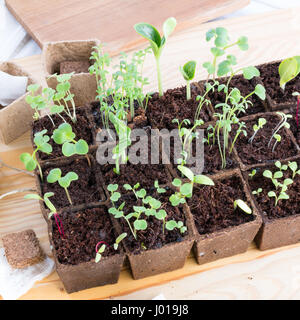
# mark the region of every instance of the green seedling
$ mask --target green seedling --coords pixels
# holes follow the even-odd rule
[[[263,176],[269,179],[271,179],[271,180],[273,184],[276,188],[276,189],[280,186],[280,182],[277,180],[280,179],[283,177],[283,173],[282,171],[278,171],[273,174],[270,170],[266,170],[263,172]]]
[[[187,227],[183,225],[185,224],[181,221],[176,222],[175,220],[171,220],[166,223],[166,229],[170,231],[171,231],[177,228],[180,232],[182,234],[183,234],[187,231]]]
[[[282,128],[286,128],[288,129],[290,128],[290,124],[288,123],[288,119],[292,118],[292,115],[286,114],[282,112],[276,112],[281,118],[281,119],[277,126],[274,128],[273,133],[269,141],[268,146],[269,147],[270,147],[272,140],[275,139],[275,142],[272,149],[272,152],[274,152],[277,144],[281,141],[281,137],[278,133]]]
[[[252,209],[248,206],[246,202],[240,199],[238,199],[234,201],[234,209],[235,211],[238,207],[239,208],[244,212],[247,214],[252,214]]]
[[[292,172],[293,173],[292,175],[292,179],[294,179],[297,174],[300,175],[300,168],[298,171],[298,166],[297,162],[290,162],[289,160],[288,166]]]
[[[249,176],[252,180],[253,178],[256,174],[257,173],[256,169],[254,169],[250,172],[252,173],[249,173]]]
[[[89,149],[88,145],[85,140],[81,139],[77,141],[75,140],[76,136],[72,129],[71,125],[67,123],[62,123],[58,128],[54,130],[52,137],[52,138],[56,144],[62,145],[62,152],[64,156],[69,157],[76,154],[79,155],[87,155]]]
[[[47,207],[50,211],[48,217],[50,220],[51,216],[57,213],[57,211],[55,207],[51,201],[50,202],[49,198],[55,195],[54,194],[53,192],[48,192],[47,194],[46,192],[43,198],[36,194],[28,194],[24,196],[25,199],[38,200],[44,202]]]
[[[154,183],[154,187],[155,187],[158,194],[165,193],[166,191],[166,189],[160,187],[157,179]]]
[[[177,123],[180,142],[181,142],[181,152],[182,158],[178,159],[177,160],[180,165],[184,165],[186,164],[191,152],[191,144],[193,140],[194,139],[198,137],[197,133],[195,132],[196,128],[204,124],[203,120],[196,120],[195,123],[190,129],[183,127],[183,125],[190,126],[191,124],[190,120],[189,119],[185,119],[181,122],[180,123],[178,119],[174,119],[173,118],[172,123]]]
[[[250,139],[249,138],[249,143],[251,143],[252,144],[255,137],[258,131],[263,128],[263,126],[267,123],[266,119],[262,118],[259,118],[258,123],[259,124],[254,124],[253,128],[254,132],[254,133]]]
[[[71,172],[67,173],[63,178],[61,169],[57,168],[56,169],[52,169],[49,173],[47,177],[47,182],[50,183],[54,183],[58,182],[61,187],[65,190],[68,200],[71,205],[73,205],[68,189],[72,181],[74,181],[78,180],[78,176],[75,172]]]
[[[173,207],[174,206],[178,206],[178,205],[186,203],[186,198],[191,198],[193,193],[194,184],[213,186],[214,182],[208,177],[204,175],[194,175],[194,174],[191,169],[188,168],[184,166],[178,165],[177,168],[182,174],[185,177],[190,181],[185,183],[180,179],[179,178],[175,178],[172,182],[173,185],[179,189],[179,191],[170,196],[169,200]]]
[[[102,253],[103,254],[106,248],[106,246],[107,245],[103,244],[101,246],[97,251],[95,259],[95,263],[101,262],[100,261],[102,257]]]
[[[254,195],[258,195],[257,196],[263,191],[262,188],[258,188],[257,190],[252,191],[253,196]]]
[[[280,80],[280,86],[284,91],[286,83],[294,79],[300,72],[300,56],[295,56],[290,58],[285,59],[280,63],[278,71],[279,72]]]
[[[186,86],[186,96],[187,100],[189,100],[191,99],[191,95],[190,80],[191,82],[194,78],[196,69],[196,61],[190,61],[186,63],[185,63],[183,67],[180,67],[180,71],[187,83]]]
[[[163,38],[160,34],[155,27],[147,23],[140,23],[135,25],[134,28],[138,34],[147,39],[150,43],[151,48],[155,57],[157,70],[158,86],[159,91],[159,95],[162,96],[163,94],[162,81],[160,63],[160,58],[164,47],[168,38],[175,29],[177,23],[175,18],[171,17],[166,20],[163,25]]]
[[[119,245],[121,241],[127,237],[127,233],[121,233],[123,234],[119,235],[115,241],[114,246],[114,250],[118,250]]]
[[[43,175],[41,167],[36,158],[36,153],[39,151],[47,154],[51,154],[52,152],[52,146],[48,143],[50,139],[47,135],[46,136],[47,130],[46,129],[42,131],[34,134],[34,143],[36,147],[33,152],[32,154],[26,153],[21,154],[20,159],[23,162],[27,171],[33,171],[38,167],[41,179],[42,181],[43,179]]]
[[[277,161],[276,160],[275,165],[280,171],[286,171],[288,169],[288,165],[284,164],[282,165],[280,161]]]

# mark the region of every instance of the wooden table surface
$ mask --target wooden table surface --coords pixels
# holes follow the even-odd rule
[[[188,60],[195,59],[200,66],[208,58],[209,52],[209,47],[205,42],[205,33],[209,28],[220,26],[228,28],[233,39],[243,34],[249,37],[250,49],[246,52],[231,50],[238,58],[239,66],[253,65],[294,55],[300,54],[300,42],[297,41],[300,29],[300,8],[286,10],[210,23],[195,27],[188,30],[176,32],[169,40],[162,57],[162,63],[163,83],[165,88],[175,87],[184,83],[178,68]],[[256,267],[258,273],[263,269],[267,278],[267,269],[280,262],[283,271],[285,265],[290,265],[300,253],[300,244],[268,251],[260,252],[253,243],[246,253],[207,264],[201,266],[197,265],[192,255],[188,259],[183,269],[140,280],[133,280],[128,269],[124,268],[118,284],[90,289],[69,295],[65,292],[56,272],[42,281],[38,282],[22,299],[101,299],[119,296],[126,298],[151,298],[146,293],[149,287],[166,284],[155,289],[164,288],[169,281],[192,275],[189,279],[190,286],[184,286],[176,296],[176,284],[180,285],[180,280],[172,282],[173,293],[172,298],[184,296],[184,289],[187,293],[192,284],[201,287],[209,295],[210,289],[221,292],[227,278],[243,276],[257,266],[265,266],[261,269]],[[24,201],[22,193],[0,200],[0,237],[7,233],[20,231],[26,228],[33,228],[37,234],[45,251],[50,255],[50,250],[46,230],[46,224],[41,215],[38,203],[34,201]],[[0,144],[0,158],[11,166],[23,168],[18,156],[23,152],[31,152],[29,132],[7,146]],[[16,189],[35,187],[33,178],[3,167],[0,171],[0,194]],[[29,71],[38,79],[43,82],[40,56],[33,56],[16,61]],[[152,83],[147,89],[156,90],[156,76],[153,57],[149,56],[145,64],[145,73]],[[234,290],[233,298],[241,298],[243,292],[248,290],[249,283],[237,280],[236,286],[240,286],[241,290]],[[277,284],[286,279],[289,275],[279,269],[273,282]],[[205,72],[201,66],[197,72],[197,80],[204,78]],[[273,287],[269,286],[259,298],[263,298],[269,294]],[[214,283],[206,278],[205,274],[214,276]],[[296,280],[296,284],[295,293],[300,287],[300,283]],[[145,292],[144,296],[134,292],[138,290]],[[257,281],[257,286],[264,283]],[[268,262],[271,256],[273,263]],[[287,289],[282,285],[282,291]]]

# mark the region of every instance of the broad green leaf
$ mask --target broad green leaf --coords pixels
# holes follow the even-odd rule
[[[69,188],[70,185],[72,181],[74,181],[78,180],[78,175],[74,172],[70,172],[68,173],[63,177],[59,179],[59,185],[64,188]]]
[[[28,194],[24,196],[24,199],[36,200],[40,200],[43,201],[43,197],[42,199],[39,195],[35,194]]]
[[[147,224],[146,220],[142,219],[140,220],[138,220],[134,221],[134,228],[137,230],[146,230],[147,228]]]
[[[170,231],[175,230],[173,229],[177,228],[177,222],[173,220],[171,220],[167,222],[166,225],[166,229]]]
[[[264,87],[260,84],[257,84],[254,91],[257,96],[262,100],[265,100],[266,98],[266,91]]]
[[[188,168],[184,166],[180,165],[177,167],[180,172],[191,181],[194,181],[194,174],[191,169]]]
[[[270,191],[269,193],[268,191],[268,196],[271,197],[276,197],[276,195],[274,191]]]
[[[299,67],[297,59],[295,57],[291,57],[284,60],[280,63],[278,71],[279,72],[280,80],[280,85],[282,89],[286,89],[285,88],[286,83],[295,78],[299,72]]]
[[[142,198],[144,198],[146,195],[146,190],[144,189],[140,189],[140,190],[136,192],[137,197]]]
[[[211,62],[204,62],[202,66],[207,70],[208,74],[214,74],[215,70],[215,68],[212,64]]]
[[[37,163],[36,162],[29,153],[23,153],[22,155],[21,153],[20,160],[24,163],[26,170],[31,171],[32,171],[37,167]]]
[[[217,75],[219,76],[223,76],[229,73],[231,70],[230,66],[231,66],[230,62],[227,60],[222,61],[218,66],[218,68]]]
[[[69,142],[65,142],[62,147],[62,152],[64,156],[69,157],[77,153],[76,152],[75,144]]]
[[[185,196],[187,196],[187,197],[191,195],[193,191],[193,187],[192,183],[184,183],[180,188],[180,193]]]
[[[120,199],[121,195],[119,192],[115,192],[111,195],[110,199],[111,201],[116,202]]]
[[[192,81],[195,75],[196,65],[196,61],[189,61],[182,67],[180,67],[180,70],[183,76],[186,81]]]
[[[155,215],[156,218],[160,220],[161,220],[165,219],[167,215],[166,211],[162,209],[163,210],[159,210]]]
[[[177,22],[175,18],[174,17],[170,17],[164,22],[163,27],[163,32],[165,40],[166,41],[170,35],[171,35],[175,28],[177,24]]]
[[[196,175],[194,178],[194,182],[198,184],[204,185],[208,185],[213,186],[214,184],[213,180],[208,177],[204,175]]]
[[[117,191],[118,187],[118,184],[109,184],[107,188],[109,190],[107,191],[113,192]],[[124,186],[125,188],[125,185]]]
[[[86,141],[82,139],[80,139],[77,143],[76,141],[75,147],[76,153],[79,155],[86,155],[88,153],[89,149],[89,147]]]
[[[206,32],[206,41],[210,41],[216,34],[215,29],[210,29],[210,30]]]
[[[53,169],[49,172],[49,173],[47,177],[47,182],[50,183],[54,183],[58,181],[61,177],[62,171],[61,173],[61,169],[57,168]]]
[[[279,179],[283,177],[283,173],[280,171],[278,171],[274,173],[274,179]]]
[[[182,183],[180,179],[176,178],[172,181],[172,183],[175,187],[179,187]]]
[[[245,79],[250,80],[255,77],[258,77],[260,74],[259,70],[256,67],[250,66],[243,68],[243,75]]]
[[[273,177],[272,172],[269,170],[265,170],[263,173],[263,175],[264,177],[272,179]]]
[[[236,201],[235,199],[234,205],[234,209],[236,209],[238,207],[246,213],[248,214],[252,214],[252,210],[243,200],[239,199],[237,199]]]
[[[161,37],[159,33],[155,27],[147,23],[139,23],[135,25],[134,28],[138,34],[145,38],[150,42],[154,55],[157,56],[159,53],[159,49],[161,46],[161,41],[162,41]]]
[[[242,36],[238,39],[237,44],[241,50],[245,51],[248,50],[249,47],[248,42],[248,38],[246,36]]]

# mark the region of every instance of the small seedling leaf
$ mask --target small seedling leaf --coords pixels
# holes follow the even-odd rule
[[[240,199],[236,199],[238,200],[235,200],[234,205],[234,209],[236,209],[238,207],[243,211],[248,214],[252,214],[252,210],[248,205],[247,203]]]

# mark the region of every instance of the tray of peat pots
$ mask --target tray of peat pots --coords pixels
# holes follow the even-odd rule
[[[51,194],[52,196],[51,200],[56,210],[61,210],[65,208],[72,208],[79,209],[92,207],[106,200],[105,194],[102,188],[101,174],[99,173],[99,169],[93,156],[89,154],[85,156],[78,156],[69,158],[63,158],[51,161],[47,161],[40,165],[41,171],[36,170],[36,183],[38,192],[42,198],[40,205],[42,213],[46,221],[48,222],[48,209],[45,200],[47,200],[47,195]]]
[[[286,83],[284,91],[280,86],[280,76],[278,71],[281,61],[276,61],[267,63],[257,66],[260,72],[260,78],[266,90],[266,98],[270,111],[276,111],[295,106],[297,102],[297,97],[292,94],[300,91],[300,75],[298,75],[292,80]]]
[[[191,218],[196,239],[194,246],[194,252],[198,264],[202,264],[241,253],[246,252],[250,244],[253,240],[261,225],[261,218],[253,204],[249,191],[239,169],[234,169],[225,171],[209,176],[214,184],[202,185],[196,182],[191,195],[189,196],[185,205],[186,210]],[[186,174],[182,167],[178,166],[179,171],[184,175],[176,175],[172,183],[180,188],[187,181],[182,178],[188,177],[188,182],[197,181],[193,174]]]
[[[97,83],[95,75],[90,73],[90,68],[92,64],[91,59],[90,60],[94,48],[100,44],[99,40],[92,40],[65,41],[51,42],[43,44],[42,61],[46,80],[49,88],[55,89],[57,86],[59,77],[63,75],[72,73],[72,77],[70,78],[71,88],[71,93],[74,94],[74,98],[76,105],[83,105],[95,99],[97,87]],[[54,75],[59,75],[58,77]]]
[[[117,283],[124,260],[125,254],[121,242],[123,235],[118,236],[115,232],[111,220],[111,216],[108,212],[106,207],[98,204],[98,207],[77,209],[73,208],[65,209],[51,215],[48,225],[49,238],[56,266],[56,270],[67,292],[70,293],[94,287]]]
[[[291,160],[299,155],[299,147],[289,127],[288,121],[291,116],[279,111],[275,113],[270,112],[253,115],[243,118],[242,119],[245,124],[244,129],[246,134],[241,135],[239,139],[235,143],[233,151],[240,164],[242,170],[247,170],[251,168],[273,163],[277,160]],[[236,131],[234,128],[234,135]]]
[[[262,85],[261,81],[257,76],[249,80],[243,77],[245,76],[239,74],[232,77],[225,77],[217,78],[218,85],[227,85],[229,92],[234,88],[238,89],[242,97],[247,97],[249,93],[254,92],[256,85],[258,84]],[[249,102],[247,108],[242,112],[237,113],[237,117],[241,118],[250,115],[264,112],[269,111],[267,103],[265,100],[261,100],[255,93],[247,98]],[[207,93],[207,98],[212,106],[216,106],[221,103],[224,103],[226,99],[226,93],[222,90],[219,91],[216,87],[214,90],[209,90]],[[201,81],[197,84],[202,87],[205,88],[207,82],[208,81]],[[208,83],[213,84],[212,79]],[[203,89],[201,90],[205,92],[205,89]],[[217,111],[215,108],[213,111]],[[227,84],[229,80],[229,85]],[[212,118],[215,120],[217,118]]]
[[[252,193],[255,204],[259,211],[263,221],[262,226],[257,235],[255,240],[260,250],[265,250],[293,244],[300,241],[300,214],[299,205],[300,183],[300,162],[299,158],[293,161],[276,161],[275,164],[265,167],[257,167],[243,173]]]

